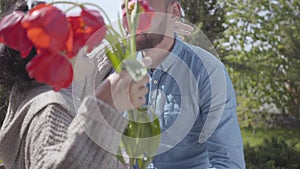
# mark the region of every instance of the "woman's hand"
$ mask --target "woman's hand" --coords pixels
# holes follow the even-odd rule
[[[96,97],[106,103],[113,107],[119,112],[123,112],[126,110],[134,109],[140,107],[146,103],[145,95],[148,93],[148,88],[144,85],[149,82],[149,77],[145,76],[141,81],[135,82],[130,76],[127,71],[123,71],[120,73],[114,73],[109,76],[96,90]]]

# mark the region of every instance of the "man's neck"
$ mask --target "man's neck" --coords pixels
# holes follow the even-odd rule
[[[152,63],[151,67],[154,68],[155,68],[168,56],[172,49],[174,45],[175,41],[175,37],[174,35],[172,36],[165,36],[162,41],[162,42],[158,44],[155,48],[144,51],[144,55],[147,57],[150,57],[152,59]]]

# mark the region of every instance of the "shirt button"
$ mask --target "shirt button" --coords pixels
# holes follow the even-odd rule
[[[156,80],[154,80],[153,83],[156,84],[159,82]]]

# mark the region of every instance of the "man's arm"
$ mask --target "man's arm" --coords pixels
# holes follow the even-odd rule
[[[239,126],[237,118],[236,109],[236,102],[235,93],[230,79],[222,63],[220,63],[207,70],[208,76],[202,83],[200,90],[200,96],[204,96],[200,100],[200,110],[204,118],[203,121],[205,121],[204,125],[199,138],[200,143],[206,142],[208,147],[209,157],[210,162],[213,168],[220,169],[226,168],[235,169],[244,169],[245,167],[243,145]]]

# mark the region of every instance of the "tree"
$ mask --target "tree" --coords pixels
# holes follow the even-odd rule
[[[210,52],[215,56],[219,56],[218,52],[214,49],[221,47],[218,42],[218,40],[223,38],[223,34],[225,30],[224,24],[225,20],[225,11],[222,4],[221,4],[216,0],[189,0],[187,1],[182,1],[181,3],[184,13],[184,19],[194,26],[196,29],[191,36],[185,37],[186,41],[194,45],[202,47]],[[223,55],[221,55],[221,60]]]
[[[184,18],[186,19],[193,24],[198,25],[201,30],[203,30],[204,33],[212,42],[223,37],[222,35],[225,29],[223,25],[223,24],[225,20],[225,13],[224,8],[221,7],[221,4],[218,3],[218,0],[191,0],[187,1],[182,1],[181,4],[184,11]]]
[[[300,50],[300,0],[225,0],[192,0],[188,1],[182,1],[182,5],[184,12],[184,18],[196,26],[196,30],[192,36],[185,40],[195,45],[203,47],[215,55],[219,55],[228,70],[236,90],[238,105],[238,111],[239,115],[246,126],[253,126],[259,123],[266,124],[264,120],[271,118],[270,111],[283,114],[295,119],[300,118],[300,58],[299,54]],[[209,43],[205,35],[211,40],[213,44]]]
[[[224,47],[226,51],[226,60],[229,71],[236,89],[238,97],[239,111],[244,119],[248,118],[252,122],[259,117],[264,118],[269,112],[270,105],[274,104],[282,114],[289,115],[298,118],[300,117],[299,111],[300,95],[300,35],[300,0],[276,0],[272,1],[266,0],[229,0],[224,2],[227,12],[225,25],[229,28],[224,32],[224,38],[220,42]]]

